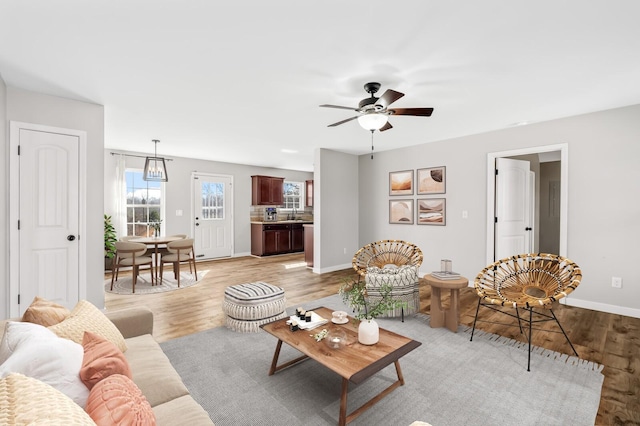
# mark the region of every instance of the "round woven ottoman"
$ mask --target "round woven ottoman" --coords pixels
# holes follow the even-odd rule
[[[226,326],[231,329],[238,332],[258,332],[260,325],[279,319],[286,317],[285,306],[286,301],[283,288],[262,282],[240,284],[231,286],[225,288],[224,297],[223,310],[226,316]]]

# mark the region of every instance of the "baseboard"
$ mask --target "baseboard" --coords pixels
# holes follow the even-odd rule
[[[348,262],[348,264],[339,265],[335,265],[330,267],[324,268],[320,268],[314,267],[312,272],[320,274],[332,272],[352,268],[352,264]],[[355,269],[354,272],[355,274]]]
[[[627,316],[636,318],[640,318],[640,309],[631,308],[584,300],[576,299],[573,297],[567,297],[560,300],[560,303],[570,306],[583,308],[614,314]]]

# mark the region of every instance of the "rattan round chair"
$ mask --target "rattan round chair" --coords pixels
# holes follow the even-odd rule
[[[358,274],[358,282],[362,278],[366,279],[367,296],[371,302],[381,299],[380,287],[384,284],[392,285],[391,297],[404,303],[401,307],[387,312],[381,316],[392,317],[400,316],[404,322],[405,308],[407,313],[413,313],[418,311],[420,307],[418,270],[423,260],[423,254],[420,248],[414,244],[400,240],[382,240],[365,245],[354,254],[352,262],[353,267]]]
[[[384,266],[392,264],[398,266],[409,265],[418,267],[422,264],[423,258],[423,254],[420,248],[414,244],[400,240],[380,240],[366,245],[357,251],[352,260],[352,265],[356,272],[362,277],[366,276],[367,268],[372,267],[384,268]]]
[[[479,298],[471,336],[472,341],[480,306],[484,306],[513,317],[517,318],[521,333],[524,333],[521,322],[527,322],[529,326],[527,338],[529,346],[528,365],[527,370],[530,371],[530,362],[532,323],[554,320],[564,335],[575,355],[579,356],[552,310],[553,303],[573,292],[581,281],[582,275],[579,266],[569,259],[553,254],[537,253],[539,254],[520,254],[494,262],[482,270],[475,278],[474,286]],[[529,310],[529,319],[520,316],[519,309]],[[515,308],[517,314],[503,311],[503,307]],[[533,319],[534,313],[543,319]]]

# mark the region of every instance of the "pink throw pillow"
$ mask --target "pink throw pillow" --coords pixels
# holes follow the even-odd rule
[[[135,383],[125,375],[115,374],[102,380],[95,385],[90,392],[85,410],[98,426],[152,425],[156,425],[155,416],[149,403]]]
[[[82,365],[80,372],[80,378],[90,391],[101,380],[114,374],[122,374],[131,380],[132,374],[129,365],[121,350],[113,343],[99,335],[85,330],[82,343],[84,353]]]

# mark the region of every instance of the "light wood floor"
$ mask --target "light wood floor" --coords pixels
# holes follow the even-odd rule
[[[352,269],[319,275],[306,268],[301,254],[263,258],[245,257],[201,262],[197,265],[199,271],[208,270],[206,276],[195,286],[171,292],[147,295],[116,295],[108,293],[104,297],[107,310],[115,310],[127,307],[143,305],[154,311],[154,336],[159,342],[223,325],[224,319],[221,306],[225,287],[236,284],[261,280],[282,287],[285,291],[288,306],[297,306],[301,303],[336,294],[343,278],[356,276]],[[581,358],[605,365],[603,372],[605,376],[596,425],[640,425],[640,324],[640,319],[559,305],[554,311],[567,332]],[[481,308],[480,318],[487,321],[478,322],[477,328],[519,340],[525,340],[509,317]],[[573,354],[562,334],[538,332],[533,332],[533,343],[548,349],[569,354]],[[472,287],[461,290],[461,324],[472,326],[478,299]],[[421,312],[430,313],[431,288],[423,283],[421,287]],[[539,328],[556,330],[552,323],[546,323]],[[108,272],[104,278],[111,278]]]

